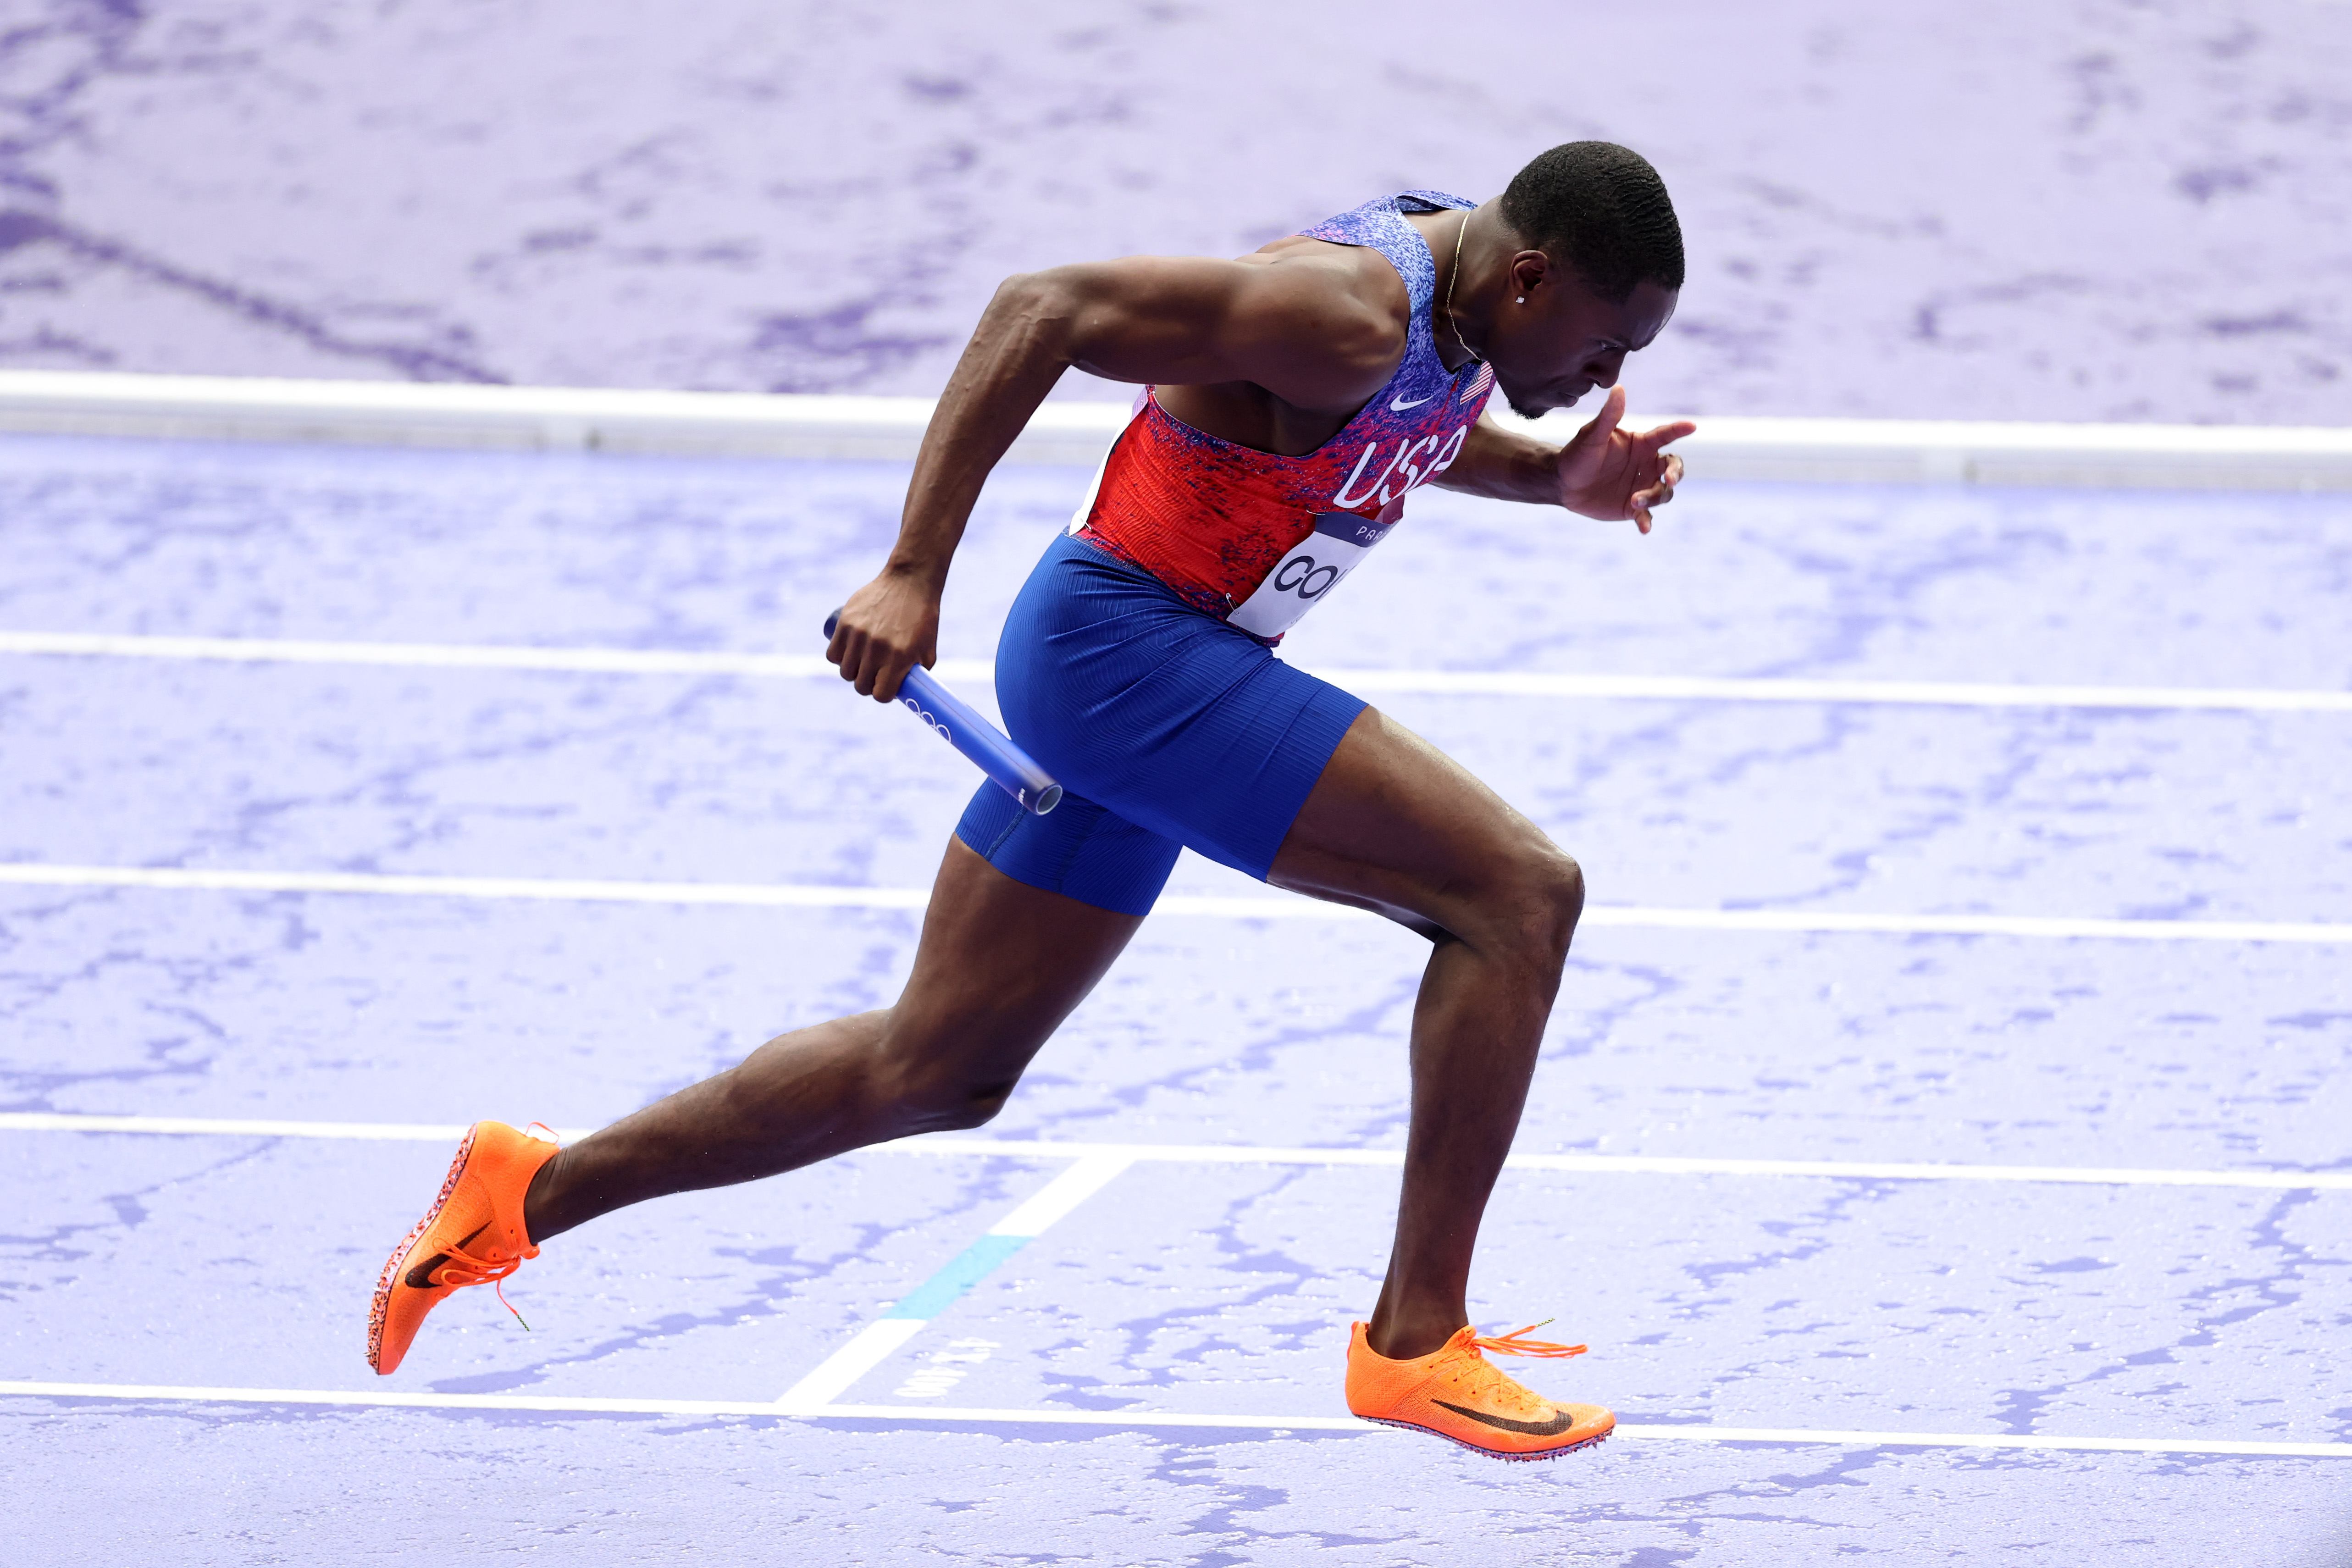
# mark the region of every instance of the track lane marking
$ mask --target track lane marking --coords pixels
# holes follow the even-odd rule
[[[1127,1170],[1136,1160],[1131,1153],[1095,1151],[1079,1153],[1071,1164],[994,1225],[986,1233],[787,1389],[776,1402],[780,1408],[801,1413],[832,1405],[863,1376],[908,1342],[995,1269]]]
[[[1507,1169],[1577,1173],[1773,1177],[2179,1187],[2212,1187],[2280,1191],[2352,1191],[2352,1170],[2224,1170],[1976,1164],[1943,1163],[1751,1159],[1536,1152],[1510,1154]],[[1301,1146],[1128,1143],[977,1138],[934,1134],[871,1144],[856,1152],[1085,1162],[1399,1167],[1404,1158],[1400,1151]],[[218,1136],[454,1143],[467,1130],[461,1124],[392,1123],[38,1112],[0,1112],[0,1131],[180,1136]],[[591,1130],[557,1130],[566,1142],[586,1137]],[[1057,1190],[1050,1184],[1031,1202],[1040,1203]]]
[[[928,906],[929,889],[811,884],[756,884],[110,866],[0,862],[0,886],[121,889],[158,891],[284,893],[625,903],[715,907],[919,910]],[[2352,944],[2352,923],[1738,909],[1723,910],[1597,904],[1585,907],[1580,923],[1585,929],[1638,929],[1773,934],[1857,934],[2078,940]],[[1298,897],[1165,895],[1153,906],[1155,915],[1253,920],[1372,921],[1381,917],[1349,907]]]
[[[33,1399],[506,1411],[593,1415],[743,1416],[813,1420],[847,1419],[898,1423],[1058,1425],[1135,1430],[1177,1429],[1386,1434],[1391,1429],[1348,1416],[1082,1411],[839,1404],[791,1411],[773,1403],[503,1394],[467,1394],[60,1382],[0,1380],[0,1397]],[[1626,1423],[1615,1428],[1615,1437],[1643,1441],[1890,1447],[2007,1449],[2023,1451],[2352,1458],[2352,1443],[2262,1441],[2183,1437],[2112,1437],[1790,1428],[1776,1429]]]
[[[821,655],[783,655],[520,645],[482,645],[0,631],[0,654],[40,657],[114,658],[199,662],[269,663],[408,668],[444,668],[654,676],[721,675],[793,679],[838,674]],[[983,679],[991,672],[980,660],[957,663],[975,668]]]
[[[1317,671],[1340,686],[1365,692],[1527,698],[1897,705],[1959,707],[2352,713],[2352,690],[2145,687],[1783,678],[1727,678],[1506,671],[1338,668]],[[661,676],[724,675],[790,679],[835,676],[837,670],[820,656],[683,650],[97,634],[0,630],[0,654],[43,656]],[[934,668],[943,679],[969,684],[992,680],[992,660],[941,659]]]

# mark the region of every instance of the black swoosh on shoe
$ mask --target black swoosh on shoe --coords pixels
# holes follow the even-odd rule
[[[1484,1413],[1440,1400],[1433,1400],[1433,1404],[1478,1423],[1500,1430],[1534,1436],[1550,1436],[1565,1433],[1574,1425],[1574,1418],[1565,1411],[1558,1411],[1553,1419],[1544,1422],[1526,1422]]]
[[[413,1289],[429,1289],[433,1287],[432,1273],[449,1259],[448,1253],[440,1253],[408,1271],[404,1282]],[[463,1248],[490,1227],[488,1223],[457,1242],[457,1247]]]

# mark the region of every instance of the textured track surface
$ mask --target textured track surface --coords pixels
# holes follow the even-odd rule
[[[1594,1352],[1531,1384],[1617,1409],[1628,1430],[1573,1465],[1492,1467],[1416,1436],[1280,1426],[1336,1415],[1346,1327],[1375,1290],[1395,1177],[1345,1155],[1400,1143],[1416,940],[1372,922],[1160,916],[1043,1058],[990,1137],[1329,1147],[1329,1164],[1137,1163],[1055,1219],[1043,1199],[1067,1163],[1005,1153],[866,1152],[785,1180],[630,1210],[562,1238],[511,1282],[527,1339],[483,1289],[442,1306],[394,1380],[367,1373],[361,1341],[373,1272],[441,1177],[451,1142],[0,1131],[2,1380],[653,1400],[772,1401],[897,1312],[910,1325],[839,1398],[905,1408],[1249,1417],[1258,1430],[326,1407],[179,1400],[0,1399],[0,1472],[55,1506],[17,1531],[11,1561],[336,1563],[555,1551],[570,1562],[1395,1563],[2242,1563],[2339,1568],[2352,1550],[2347,1459],[1665,1441],[1643,1427],[2351,1443],[2352,1192],[1524,1171],[1507,1176],[1489,1220],[1474,1307],[1489,1325],[1550,1314]],[[920,886],[975,775],[915,723],[821,681],[5,657],[0,659],[0,860]],[[2342,947],[1593,930],[1580,938],[1520,1151],[2231,1170],[2352,1168],[2352,996]],[[911,954],[914,914],[0,887],[0,1110],[390,1122],[601,1122],[796,1024],[889,1000]],[[2351,688],[2352,504],[2339,500],[1728,489],[1690,491],[1655,538],[1435,496],[1287,650],[1315,666]],[[2326,715],[1398,697],[1385,704],[1472,764],[1583,859],[1598,900],[1660,905],[2338,921],[2352,917],[2351,724]],[[630,462],[0,441],[0,628],[803,651],[894,523],[903,473],[889,467]],[[971,658],[1085,476],[1033,468],[993,485],[953,588],[945,651]],[[1254,891],[1188,858],[1175,891]]]
[[[0,35],[0,365],[933,395],[991,289],[1010,272],[1133,251],[1236,254],[1388,189],[1430,184],[1486,197],[1541,147],[1595,135],[1640,147],[1663,169],[1683,213],[1694,270],[1678,321],[1632,375],[1638,405],[1691,412],[2343,424],[2352,374],[2352,9],[2338,0],[2001,0],[1922,9],[1849,0],[1696,0],[1668,7],[1337,0],[863,5],[709,0],[662,16],[614,0],[533,0],[457,8],[348,0],[11,0]]]

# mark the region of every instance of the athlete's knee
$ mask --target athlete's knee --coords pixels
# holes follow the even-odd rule
[[[1582,912],[1585,898],[1585,884],[1581,867],[1572,857],[1547,843],[1528,866],[1529,894],[1538,911],[1538,929],[1547,946],[1564,956]]]
[[[950,1063],[919,1064],[886,1063],[876,1075],[877,1110],[903,1132],[970,1130],[984,1125],[1001,1111],[1012,1093],[1015,1079],[965,1070]]]
[[[970,1131],[985,1125],[1003,1109],[1015,1085],[1012,1081],[993,1082],[950,1079],[925,1086],[923,1091],[901,1104],[916,1115],[919,1131]]]
[[[1538,832],[1510,853],[1491,897],[1486,902],[1495,932],[1491,939],[1521,953],[1529,963],[1556,969],[1564,962],[1583,908],[1586,889],[1580,865]]]
[[[1009,1071],[997,1060],[978,1060],[956,1048],[970,1042],[903,1037],[886,1032],[868,1075],[877,1111],[905,1132],[968,1130],[982,1126],[1001,1111],[1017,1083],[1018,1068]]]
[[[1580,864],[1572,857],[1555,848],[1552,852],[1547,876],[1546,891],[1557,922],[1560,944],[1564,949],[1573,933],[1584,909],[1586,895],[1585,879]]]

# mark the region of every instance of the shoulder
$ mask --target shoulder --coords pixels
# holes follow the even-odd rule
[[[1391,376],[1409,342],[1412,308],[1410,294],[1396,270],[1378,250],[1295,236],[1280,239],[1239,260],[1247,272],[1248,310],[1281,335],[1291,353],[1320,363],[1341,401],[1369,395]]]

